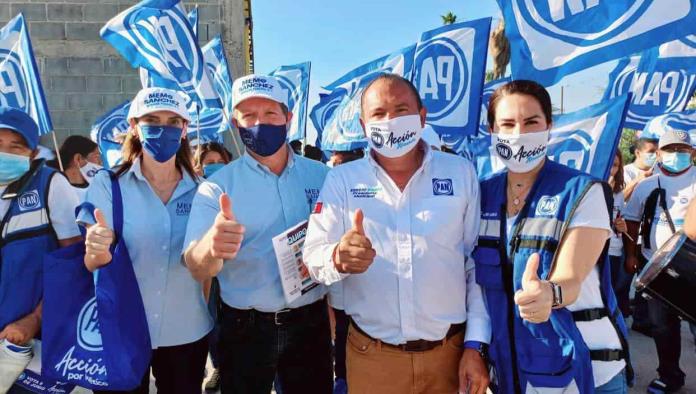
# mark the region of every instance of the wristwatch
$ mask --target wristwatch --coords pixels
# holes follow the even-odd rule
[[[488,344],[482,342],[474,341],[468,341],[464,342],[464,348],[467,348],[475,350],[479,353],[483,360],[487,362],[488,360]]]
[[[553,299],[552,308],[555,308],[563,304],[563,297],[562,290],[561,286],[554,282],[550,281],[548,282],[551,286],[552,293],[553,295]]]

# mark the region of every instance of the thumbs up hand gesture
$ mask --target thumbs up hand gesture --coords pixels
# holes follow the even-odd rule
[[[518,305],[521,318],[532,323],[542,323],[548,320],[552,311],[553,299],[553,290],[549,282],[540,280],[537,272],[540,262],[540,258],[538,254],[534,253],[528,259],[522,279],[522,289],[517,291],[514,297],[515,304]]]
[[[231,259],[235,258],[240,248],[244,235],[245,230],[244,226],[238,223],[232,211],[232,202],[228,195],[223,193],[219,199],[220,212],[216,216],[214,223],[211,229],[211,234],[210,255],[215,258],[222,259]]]
[[[372,247],[371,241],[366,237],[363,225],[364,216],[362,210],[358,208],[354,215],[352,228],[344,234],[334,252],[334,264],[337,270],[342,273],[362,273],[366,271],[372,263],[376,255],[375,251]]]
[[[103,213],[100,209],[95,209],[94,214],[96,223],[87,229],[85,244],[85,266],[89,271],[93,271],[111,262],[112,258],[110,247],[114,240],[114,232],[109,228]]]

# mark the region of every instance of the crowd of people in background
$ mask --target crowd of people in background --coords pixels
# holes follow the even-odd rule
[[[365,87],[361,102],[361,120],[370,148],[326,153],[297,141],[285,142],[291,116],[276,79],[258,75],[243,77],[233,83],[234,123],[247,152],[235,160],[220,142],[208,142],[192,147],[186,137],[190,120],[184,99],[176,92],[160,88],[142,89],[132,102],[120,165],[106,172],[97,143],[79,135],[66,138],[52,161],[36,159],[39,135],[35,121],[20,110],[0,107],[0,212],[1,216],[0,349],[14,358],[0,359],[0,392],[23,393],[6,376],[23,371],[33,354],[33,340],[40,338],[42,317],[41,255],[81,241],[85,246],[84,266],[93,273],[112,263],[115,241],[112,178],[118,181],[123,203],[122,234],[142,298],[152,349],[151,363],[132,393],[148,393],[151,374],[160,393],[200,393],[209,356],[213,364],[204,389],[235,393],[322,393],[487,392],[569,392],[626,393],[633,379],[625,319],[632,318],[631,330],[654,338],[659,364],[651,392],[674,392],[686,383],[679,365],[681,344],[679,315],[655,299],[647,301],[631,288],[635,277],[658,249],[679,229],[696,236],[696,174],[693,143],[685,131],[644,130],[633,146],[634,160],[625,166],[622,151],[617,151],[606,183],[547,159],[546,148],[552,123],[550,96],[542,86],[530,81],[512,81],[491,96],[488,117],[494,143],[537,152],[524,158],[500,157],[507,169],[479,182],[471,162],[449,151],[425,122],[426,110],[415,87],[404,78],[384,73]],[[303,262],[318,286],[289,303],[284,296],[271,238],[309,219]]]

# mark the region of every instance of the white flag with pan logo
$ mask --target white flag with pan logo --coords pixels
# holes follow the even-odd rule
[[[654,118],[649,121],[645,128],[651,135],[645,135],[645,131],[643,131],[636,137],[646,137],[655,139],[659,139],[666,130],[682,131],[689,133],[693,147],[696,147],[696,110],[693,109],[680,112],[675,112],[662,115]]]
[[[423,33],[417,45],[412,80],[419,92],[428,112],[426,121],[439,134],[446,145],[456,151],[460,149],[465,136],[476,134],[478,127],[479,113],[485,73],[487,50],[491,18],[477,20],[448,25]]]
[[[510,41],[512,74],[515,79],[532,79],[546,86],[553,85],[564,76],[607,61],[624,57],[681,37],[692,30],[696,20],[696,4],[691,0],[498,0],[506,22],[506,35]]]

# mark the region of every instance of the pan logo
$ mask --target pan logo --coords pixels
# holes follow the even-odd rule
[[[19,57],[16,53],[8,51],[4,49],[0,49],[0,106],[8,106],[22,109],[26,111],[28,107],[28,100],[29,94],[28,87],[24,80],[21,61]]]
[[[300,96],[300,92],[297,86],[291,82],[289,78],[279,75],[275,75],[279,82],[282,88],[286,94],[287,100],[286,102],[289,109],[292,111],[295,105],[298,101]]]
[[[446,117],[459,107],[465,95],[469,82],[469,68],[464,53],[459,45],[454,41],[446,37],[436,37],[426,42],[419,44],[415,62],[416,66],[414,78],[414,84],[420,93],[425,105],[428,109],[427,121],[432,122]]]
[[[521,28],[535,30],[545,35],[574,45],[589,46],[608,41],[637,24],[641,22],[641,18],[657,0],[630,0],[619,2],[608,0],[512,0],[513,9]],[[669,22],[680,17],[676,15],[666,15],[665,21]],[[684,0],[683,6],[690,7],[689,0]],[[681,13],[683,10],[678,9],[667,13]],[[591,19],[593,23],[579,23]]]
[[[589,169],[592,163],[592,147],[594,140],[592,136],[583,130],[574,130],[557,133],[552,133],[548,148],[548,153],[552,160],[582,172],[590,173]]]
[[[148,18],[142,18],[142,11],[136,8],[133,12],[126,16],[124,22],[125,26],[137,26],[138,28],[128,30],[124,32],[130,41],[137,43],[138,47],[149,50],[140,52],[148,59],[149,63],[155,66],[159,65],[168,70],[184,90],[191,90],[195,88],[193,83],[202,79],[205,66],[197,55],[199,50],[196,46],[197,41],[189,25],[185,15],[178,10],[167,12],[164,16],[153,15]],[[160,45],[163,49],[162,54],[152,49]],[[138,20],[134,24],[133,20]]]
[[[79,345],[86,350],[95,352],[103,350],[101,332],[100,334],[97,312],[97,305],[96,298],[92,298],[85,303],[79,314],[78,318],[77,337]]]

